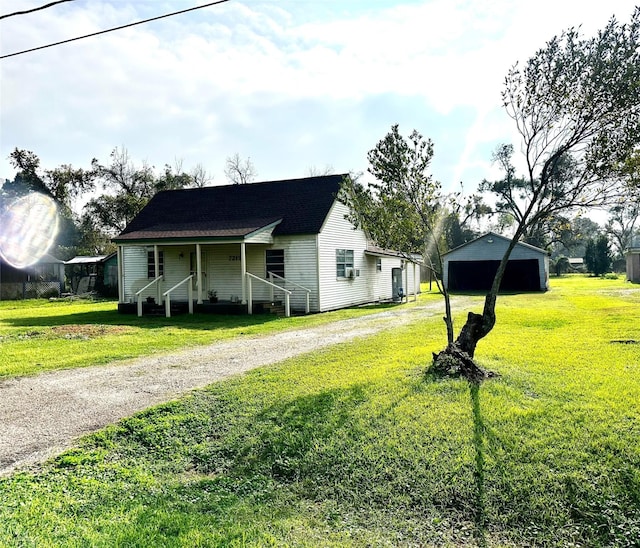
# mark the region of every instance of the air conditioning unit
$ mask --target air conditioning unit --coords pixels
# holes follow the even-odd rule
[[[356,270],[355,272],[354,268],[345,268],[345,277],[349,278],[350,279],[354,279],[356,275]]]

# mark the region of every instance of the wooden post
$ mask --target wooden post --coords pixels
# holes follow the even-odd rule
[[[245,278],[248,284],[248,302],[246,302],[247,306],[247,311],[249,315],[252,315],[252,281],[250,277],[249,277],[245,275],[247,274],[243,275],[243,292],[244,294],[244,289],[245,283],[244,284]]]
[[[241,264],[242,286],[242,304],[247,304],[247,296],[246,292],[247,290],[246,261],[246,245],[244,241],[241,244]]]
[[[272,284],[269,288],[270,294],[269,292],[270,298],[270,302],[273,303],[274,301],[274,289]],[[270,271],[269,273],[269,280],[273,285],[274,280],[273,275]]]
[[[119,245],[117,248],[117,263],[118,285],[118,297],[120,303],[124,303],[125,296],[124,279],[124,257],[123,246]]]
[[[156,279],[160,274],[159,269],[159,252],[158,245],[154,243],[154,263],[155,275]],[[157,301],[160,305],[162,302],[162,295],[161,288],[159,280],[156,284]]]
[[[196,246],[196,268],[197,270],[196,274],[197,278],[197,289],[198,287],[197,301],[198,305],[203,303],[202,293],[202,272],[201,249],[201,244],[197,243]]]

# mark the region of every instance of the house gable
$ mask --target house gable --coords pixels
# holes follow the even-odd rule
[[[230,185],[160,192],[152,198],[147,205],[114,241],[121,243],[161,241],[238,240],[250,237],[275,225],[272,236],[299,234],[318,234],[340,188],[344,175],[325,176],[239,185]]]

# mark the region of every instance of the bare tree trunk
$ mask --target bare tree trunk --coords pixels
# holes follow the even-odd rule
[[[479,314],[472,312],[468,313],[467,320],[461,329],[457,339],[453,343],[449,331],[450,322],[445,318],[448,331],[448,346],[441,352],[433,355],[433,362],[432,369],[435,373],[456,376],[461,375],[473,382],[480,382],[493,374],[482,369],[473,360],[477,344],[483,338],[490,333],[494,326],[496,321],[495,309],[497,297],[502,280],[504,276],[509,258],[522,233],[518,230],[510,243],[499,265],[490,290],[485,299],[483,313]],[[446,315],[450,318],[449,310]],[[447,298],[444,303],[449,303]]]

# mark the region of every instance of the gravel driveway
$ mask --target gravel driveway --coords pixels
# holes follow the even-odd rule
[[[241,338],[169,354],[144,357],[103,366],[57,371],[29,377],[0,381],[0,475],[5,475],[19,468],[39,463],[71,446],[79,436],[96,430],[146,408],[178,397],[192,390],[260,366],[274,363],[332,345],[397,327],[442,313],[443,304],[439,302],[427,305],[386,311],[359,318],[339,321],[319,327],[288,331],[266,336]]]

